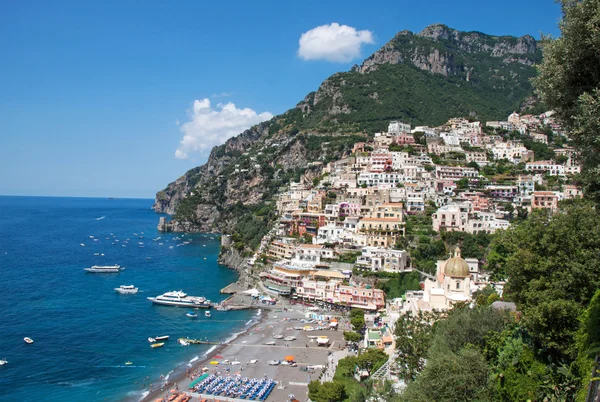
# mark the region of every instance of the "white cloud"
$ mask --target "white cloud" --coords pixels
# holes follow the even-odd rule
[[[180,130],[184,135],[179,147],[175,153],[175,157],[181,159],[187,159],[192,152],[199,152],[210,150],[213,146],[222,144],[228,139],[239,134],[253,125],[272,118],[274,116],[269,112],[264,112],[259,114],[250,108],[238,109],[234,104],[230,102],[226,104],[218,104],[216,109],[212,109],[210,100],[206,98],[201,100],[195,100],[192,109],[189,113],[190,121],[181,125]]]
[[[308,31],[302,34],[299,41],[299,48],[298,53],[299,57],[305,60],[324,60],[332,62],[349,62],[359,57],[362,44],[370,44],[374,43],[374,37],[372,32],[368,30],[364,30],[358,31],[356,28],[336,23],[319,26]]]
[[[223,92],[219,93],[216,93],[211,96],[213,98],[220,98],[229,97],[233,95],[233,92]]]

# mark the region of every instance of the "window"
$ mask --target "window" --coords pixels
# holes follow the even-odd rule
[[[456,289],[460,289],[460,282],[457,282],[456,285]]]

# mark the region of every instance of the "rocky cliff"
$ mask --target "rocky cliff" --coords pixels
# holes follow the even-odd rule
[[[531,97],[532,89],[529,80],[535,73],[533,65],[542,56],[533,37],[490,36],[477,32],[461,32],[442,25],[433,25],[416,34],[403,30],[360,65],[347,72],[335,74],[323,82],[316,92],[309,93],[295,108],[251,128],[213,149],[206,164],[191,170],[156,194],[155,211],[172,214],[177,230],[227,232],[235,235],[233,247],[240,251],[254,249],[275,218],[272,198],[281,186],[292,180],[312,180],[319,170],[320,165],[350,152],[352,144],[379,130],[384,130],[390,120],[399,119],[415,124],[438,125],[455,116],[468,116],[492,120],[504,118]]]

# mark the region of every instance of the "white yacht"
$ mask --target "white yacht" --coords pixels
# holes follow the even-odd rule
[[[121,294],[135,294],[138,292],[138,288],[133,285],[120,285],[120,287],[116,288],[114,288],[115,291]]]
[[[148,297],[148,301],[149,300],[156,304],[166,305],[173,306],[179,306],[195,308],[210,308],[210,301],[203,297],[189,296],[181,290],[179,291],[175,291],[167,292],[162,295],[155,297]]]
[[[115,265],[111,266],[93,266],[90,268],[84,268],[85,271],[93,273],[116,273],[120,272],[120,271],[125,268],[120,267],[120,265]]]
[[[9,362],[5,359],[1,359],[3,360],[0,360],[0,366],[7,364]]]

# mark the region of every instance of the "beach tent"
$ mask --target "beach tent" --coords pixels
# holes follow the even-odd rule
[[[262,293],[255,288],[247,290],[243,292],[242,293],[242,294],[249,295],[253,297],[257,297]]]
[[[295,360],[294,357],[294,356],[289,355],[285,357],[285,360],[289,362],[293,362]]]
[[[320,345],[327,345],[329,342],[329,338],[327,337],[318,337],[317,340],[317,344]]]
[[[189,388],[191,388],[193,387],[200,382],[209,376],[209,375],[210,374],[206,373],[204,374],[195,380],[191,383],[190,382]]]

